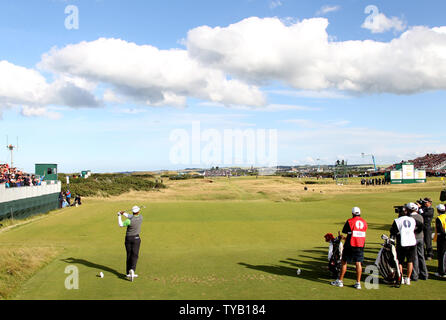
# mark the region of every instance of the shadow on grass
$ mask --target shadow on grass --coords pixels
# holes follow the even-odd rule
[[[323,247],[310,250],[302,250],[303,253],[296,258],[289,258],[279,261],[279,263],[275,265],[252,265],[247,263],[241,262],[238,264],[247,268],[280,276],[292,277],[296,277],[307,280],[320,283],[329,284],[333,279],[328,269],[328,248]],[[374,264],[379,250],[366,248],[364,251],[366,256],[363,265],[364,270],[366,266]],[[356,278],[355,266],[349,265],[345,278],[355,280]],[[297,276],[297,270],[301,269],[301,274]],[[372,256],[370,259],[368,256]]]
[[[368,228],[374,230],[380,230],[384,232],[384,234],[389,234],[391,228],[391,224],[384,224],[372,223],[368,222]],[[336,224],[339,225],[343,225],[346,223],[344,222],[340,222]],[[337,236],[337,233],[333,233],[333,235]],[[392,222],[393,224],[393,221]]]
[[[116,275],[119,279],[127,280],[127,276],[113,269],[106,266],[100,265],[83,259],[69,258],[65,258],[67,259],[62,259],[60,260],[69,264],[78,264],[83,265],[90,268],[96,269]]]
[[[446,279],[435,276],[435,272],[436,274],[438,271],[438,261],[436,257],[433,260],[433,262],[430,262],[427,266],[428,271],[429,275],[429,279],[432,279],[442,281],[446,281]],[[436,254],[434,255],[436,256]]]
[[[392,225],[386,224],[368,223],[368,225],[369,229],[385,231],[384,232],[387,236],[390,232],[391,226]]]

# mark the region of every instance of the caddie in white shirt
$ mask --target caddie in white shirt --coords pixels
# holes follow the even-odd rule
[[[405,206],[406,210],[405,212],[400,214],[399,218],[395,219],[390,231],[391,236],[397,238],[397,244],[396,248],[398,261],[399,261],[401,274],[403,274],[403,268],[402,264],[407,260],[407,278],[402,278],[402,284],[410,285],[410,280],[413,270],[413,264],[416,257],[416,244],[417,244],[415,232],[423,228],[423,224],[410,216],[419,209],[415,203],[410,203]]]

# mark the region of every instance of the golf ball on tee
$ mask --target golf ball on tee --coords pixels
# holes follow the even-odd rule
[[[297,269],[296,273],[297,273],[298,276],[301,275],[301,269],[299,269],[301,268]]]
[[[99,272],[101,273],[99,274],[100,278],[104,278],[104,276],[103,272]]]

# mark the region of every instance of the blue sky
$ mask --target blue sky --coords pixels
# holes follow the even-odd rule
[[[192,123],[199,120],[202,130],[278,130],[277,160],[280,165],[330,163],[345,158],[351,163],[371,162],[361,157],[361,153],[374,154],[379,164],[388,164],[430,153],[446,152],[444,124],[446,93],[446,29],[442,29],[446,4],[442,1],[368,1],[358,0],[336,1],[256,0],[221,1],[117,1],[113,0],[81,1],[43,0],[39,1],[0,1],[0,90],[1,134],[13,141],[18,135],[20,148],[15,157],[15,165],[32,173],[36,162],[58,163],[61,171],[74,173],[87,168],[97,172],[168,169],[208,166],[204,163],[174,164],[170,156],[174,142],[169,139],[175,128],[191,132]],[[67,30],[65,8],[73,4],[79,9],[79,29]],[[371,19],[364,9],[372,4],[380,13]],[[0,162],[9,162],[9,155],[5,147],[0,154]]]

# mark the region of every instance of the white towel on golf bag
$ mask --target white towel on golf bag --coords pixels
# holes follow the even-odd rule
[[[333,254],[333,245],[334,244],[330,243],[329,248],[328,257],[328,261],[330,261]]]
[[[376,260],[375,263],[376,266],[379,266],[381,260],[381,256],[384,249],[385,248],[381,248],[379,252]]]
[[[333,243],[330,243],[329,247],[328,258],[329,263],[333,255]],[[343,242],[339,243],[339,252],[340,256],[342,256],[343,250],[343,243],[341,243]]]

